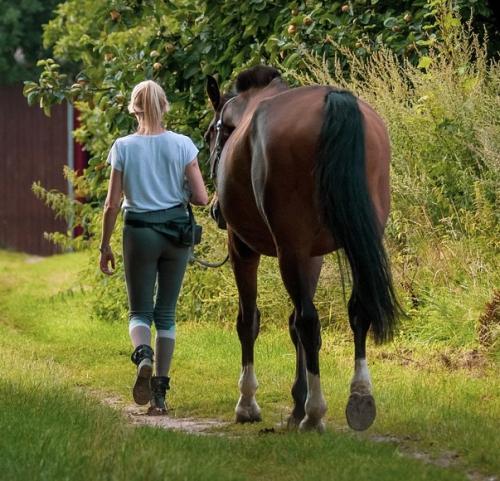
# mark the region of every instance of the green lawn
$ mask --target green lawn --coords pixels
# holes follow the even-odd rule
[[[468,470],[490,475],[500,473],[498,426],[500,418],[499,394],[500,381],[492,359],[476,358],[463,351],[441,351],[422,344],[399,341],[381,348],[368,346],[379,416],[371,429],[361,435],[347,430],[344,412],[352,366],[352,344],[344,336],[339,339],[330,331],[324,332],[321,356],[323,385],[329,406],[326,435],[282,433],[259,435],[259,429],[275,427],[288,413],[292,402],[289,393],[293,376],[294,358],[285,323],[265,324],[256,346],[256,367],[260,385],[258,396],[265,420],[260,425],[223,427],[223,436],[197,436],[145,427],[129,427],[120,412],[98,401],[107,396],[119,396],[125,405],[131,403],[130,390],[134,369],[129,359],[130,351],[126,321],[118,318],[114,324],[90,318],[88,301],[77,280],[77,272],[87,264],[86,254],[68,254],[36,261],[28,256],[0,251],[0,477],[1,481],[50,480],[272,480],[465,480]],[[173,368],[170,402],[175,416],[193,416],[231,420],[237,396],[240,350],[235,331],[216,323],[183,322],[179,325],[177,350]],[[445,468],[417,461],[403,453],[407,451],[423,451],[435,457],[452,450],[458,457],[454,466]],[[373,437],[381,435],[395,436],[400,442],[374,442]],[[228,312],[228,319],[234,318],[235,312]]]

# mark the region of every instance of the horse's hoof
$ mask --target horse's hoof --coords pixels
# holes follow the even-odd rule
[[[259,422],[262,420],[261,415],[261,411],[259,406],[254,398],[250,400],[245,401],[240,398],[237,404],[235,409],[236,419],[235,419],[237,423],[248,423]]]
[[[363,395],[355,392],[350,395],[346,408],[346,416],[348,424],[353,430],[359,431],[363,431],[369,428],[375,420],[376,414],[376,410],[375,401],[372,395],[368,394]]]
[[[237,423],[242,423],[240,424],[248,423],[261,422],[262,420],[260,413],[253,413],[245,412],[239,411],[241,412],[236,412],[235,421]]]
[[[160,408],[152,406],[151,405],[148,409],[147,414],[149,416],[159,416],[166,415],[168,412],[168,410],[164,408]]]
[[[309,432],[316,431],[321,434],[325,432],[325,424],[322,419],[316,420],[310,418],[306,415],[304,419],[300,422],[299,427],[300,432]]]
[[[295,417],[293,414],[289,416],[287,420],[287,429],[291,431],[294,431],[298,429],[302,420],[302,418],[299,418]]]
[[[238,405],[235,410],[236,417],[235,418],[236,423],[249,423],[258,422],[262,421],[260,409],[256,402],[246,406]]]

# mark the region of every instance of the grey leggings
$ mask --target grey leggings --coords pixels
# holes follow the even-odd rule
[[[188,260],[189,256],[189,247],[180,246],[163,234],[148,227],[138,227],[125,225],[123,232],[123,243],[124,263],[129,305],[129,323],[150,325],[154,322],[157,330],[171,330],[175,328],[175,318],[176,306]],[[155,284],[157,284],[156,298],[153,302],[154,296]]]

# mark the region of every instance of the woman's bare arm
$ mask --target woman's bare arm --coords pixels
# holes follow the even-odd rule
[[[186,177],[188,181],[191,192],[190,202],[195,205],[208,205],[208,195],[206,189],[198,163],[197,156],[186,166],[185,173]]]
[[[107,196],[104,207],[104,211],[102,227],[102,234],[100,246],[101,255],[100,258],[100,270],[106,274],[110,274],[114,271],[110,271],[108,264],[111,263],[111,266],[114,270],[115,266],[114,256],[110,246],[110,241],[114,228],[118,214],[120,210],[121,197],[122,193],[122,172],[114,169],[112,169]]]

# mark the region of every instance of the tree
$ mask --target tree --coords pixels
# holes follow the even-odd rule
[[[0,18],[0,84],[8,84],[36,78],[40,72],[35,66],[37,60],[47,55],[48,51],[42,47],[42,25],[46,24],[53,15],[54,8],[62,0],[25,0],[17,2],[13,0],[0,0],[0,10],[2,14]]]

